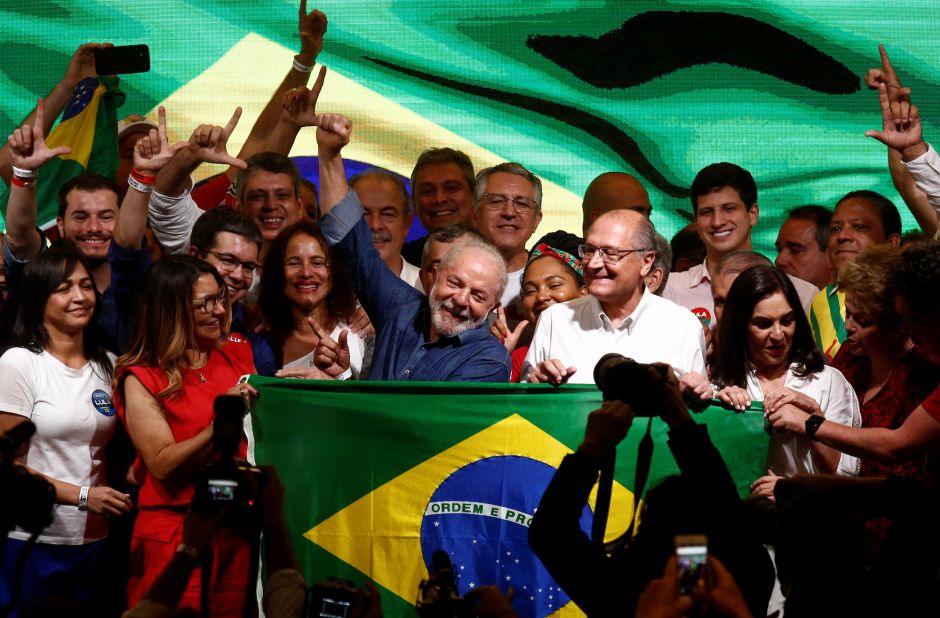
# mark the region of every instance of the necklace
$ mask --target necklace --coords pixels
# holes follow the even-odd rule
[[[205,384],[209,382],[205,377],[202,370],[204,369],[208,362],[208,353],[205,359],[200,366],[196,367],[192,366],[189,367],[190,370],[196,372],[199,378],[199,382]]]

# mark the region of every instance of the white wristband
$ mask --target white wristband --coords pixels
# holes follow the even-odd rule
[[[21,168],[11,165],[13,175],[17,176],[21,178],[33,178],[37,175],[35,170],[29,170]]]
[[[142,193],[151,193],[154,189],[154,185],[150,184],[146,184],[139,181],[129,175],[127,178],[128,185],[132,188]]]
[[[79,511],[87,511],[88,505],[88,495],[90,490],[89,486],[81,486],[80,491],[77,507]]]
[[[351,379],[352,375],[352,371],[351,368],[349,368],[335,378],[337,380],[347,380]]]
[[[307,66],[302,63],[295,57],[293,60],[293,66],[294,70],[304,73],[311,73],[313,69],[313,66]]]

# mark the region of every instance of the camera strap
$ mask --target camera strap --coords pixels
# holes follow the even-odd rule
[[[649,477],[654,444],[651,433],[654,418],[650,416],[645,433],[638,446],[632,502],[633,502],[632,517],[624,534],[609,543],[604,543],[604,535],[608,518],[612,490],[615,453],[603,459],[592,525],[592,540],[597,544],[603,546],[606,553],[610,554],[615,550],[628,544],[633,536],[639,503]]]

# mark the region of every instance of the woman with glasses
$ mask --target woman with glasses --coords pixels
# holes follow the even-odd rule
[[[30,549],[30,533],[20,528],[11,531],[2,546],[2,565],[0,579],[0,607],[6,607],[14,595],[18,572],[21,567],[20,602],[12,616],[44,601],[64,600],[80,604],[84,613],[101,601],[104,547],[110,520],[131,511],[131,497],[106,485],[105,449],[115,431],[116,421],[111,396],[112,359],[97,342],[93,322],[99,298],[85,258],[73,244],[60,241],[31,261],[25,269],[20,289],[20,301],[13,332],[13,345],[0,356],[0,435],[28,419],[37,430],[21,455],[20,463],[49,480],[56,494],[52,522],[39,533],[36,545]],[[14,494],[5,495],[4,511],[28,510],[28,506],[10,504],[25,497]]]
[[[344,273],[335,253],[330,250],[317,224],[304,220],[287,227],[272,242],[263,267],[259,304],[268,330],[250,336],[259,374],[310,379],[347,379],[360,377],[366,352],[363,340],[349,331],[345,318],[355,312],[355,299],[348,278]],[[321,345],[329,349],[336,362],[319,360],[315,351]]]
[[[148,271],[139,305],[136,326],[128,352],[117,360],[115,402],[139,455],[134,474],[141,486],[132,540],[128,590],[128,605],[134,606],[173,557],[181,551],[196,561],[203,558],[182,542],[182,520],[193,498],[196,477],[203,467],[213,460],[213,407],[216,396],[228,394],[254,395],[253,387],[238,384],[240,377],[254,372],[250,345],[239,337],[226,337],[230,319],[225,283],[213,266],[194,257],[174,255],[162,258]],[[250,545],[246,537],[227,527],[221,530],[212,550],[213,571],[210,598],[213,616],[241,616],[245,601]],[[200,575],[198,570],[190,581],[179,607],[200,608]],[[246,444],[243,436],[238,456],[245,458]]]
[[[816,347],[798,295],[788,277],[776,268],[768,266],[755,266],[741,273],[730,288],[719,328],[718,346],[712,380],[719,386],[717,397],[742,412],[754,401],[763,401],[765,409],[785,397],[814,400],[823,414],[810,422],[816,426],[824,420],[857,427],[860,423],[859,403],[851,387],[839,371],[825,365],[822,355]],[[802,473],[857,474],[858,460],[812,440],[812,431],[807,431],[807,437],[772,433],[768,450],[767,465],[771,473],[755,482],[752,493],[772,498],[777,477]]]

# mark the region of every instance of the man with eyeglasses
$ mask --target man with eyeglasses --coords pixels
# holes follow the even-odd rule
[[[542,190],[540,178],[518,163],[507,162],[479,171],[475,181],[473,218],[474,226],[500,251],[507,265],[509,282],[500,299],[500,304],[504,308],[509,329],[513,329],[525,316],[520,294],[521,288],[521,277],[528,259],[526,245],[542,219],[541,206]]]
[[[654,262],[655,231],[649,220],[637,211],[615,210],[600,216],[590,227],[584,244],[578,247],[589,295],[553,305],[541,314],[522,370],[523,380],[532,383],[593,383],[593,369],[600,358],[608,353],[618,353],[642,363],[664,362],[672,366],[679,377],[691,371],[702,373],[705,369],[705,341],[702,327],[689,311],[647,290],[644,281]]]
[[[189,254],[205,261],[213,266],[225,281],[228,301],[232,304],[232,321],[230,332],[247,336],[244,306],[240,301],[244,298],[260,270],[258,262],[262,243],[261,233],[256,224],[244,213],[227,207],[219,207],[208,211],[195,222],[189,242]]]

